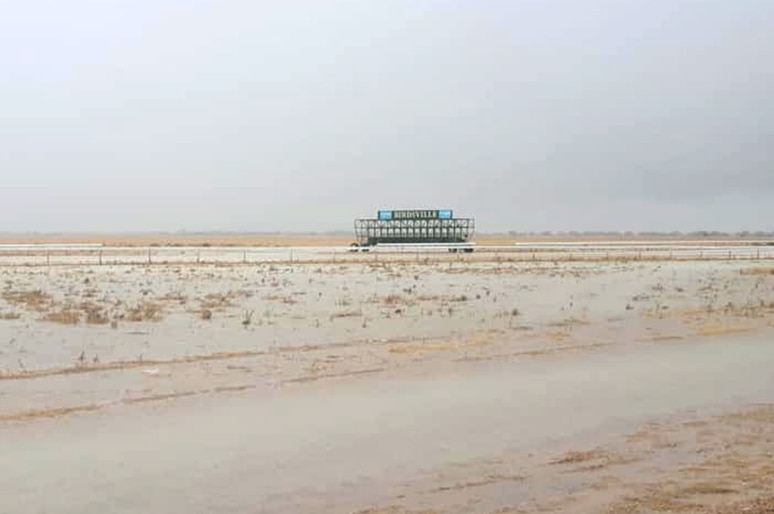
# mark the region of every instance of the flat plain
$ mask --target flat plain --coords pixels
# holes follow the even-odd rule
[[[0,339],[0,512],[349,512],[372,513],[433,512],[773,512],[774,467],[774,261],[746,249],[712,260],[695,248],[682,260],[665,257],[684,250],[667,246],[649,258],[636,251],[599,250],[591,256],[556,248],[523,254],[477,252],[470,257],[435,253],[364,255],[309,253],[304,259],[190,258],[95,262],[93,253],[75,254],[26,251],[0,260]]]

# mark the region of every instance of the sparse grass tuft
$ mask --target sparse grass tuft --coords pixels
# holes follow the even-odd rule
[[[152,302],[142,302],[137,305],[127,310],[125,317],[126,321],[137,322],[157,322],[163,320],[163,310],[159,305]]]
[[[48,322],[67,325],[76,325],[80,323],[81,319],[81,313],[79,310],[72,307],[65,307],[59,310],[47,313],[43,318],[43,320]]]
[[[107,325],[111,321],[104,312],[105,311],[88,311],[86,314],[86,323],[90,325]]]
[[[340,307],[347,307],[352,305],[352,299],[348,296],[341,296],[343,297],[339,297],[336,301],[336,305]]]
[[[599,450],[592,450],[590,451],[573,451],[567,452],[562,458],[549,462],[554,465],[561,465],[583,463],[596,460],[605,459],[609,457],[606,452]]]
[[[161,297],[160,301],[164,302],[175,303],[182,305],[186,304],[188,300],[187,296],[186,296],[179,292],[171,292],[173,293],[168,293]]]
[[[332,320],[338,318],[358,317],[362,316],[362,310],[346,310],[344,311],[339,311],[331,314],[330,319]]]
[[[740,274],[745,275],[774,275],[774,267],[759,267],[755,268],[751,268],[745,269],[740,270]]]
[[[298,303],[296,299],[289,295],[268,295],[264,297],[264,300],[269,301],[278,301],[284,304],[289,305],[294,305]]]
[[[390,294],[383,298],[383,303],[388,306],[394,306],[403,303],[403,299],[400,295],[394,294]]]
[[[230,291],[225,293],[211,293],[206,295],[201,301],[201,308],[214,311],[221,310],[231,307],[233,307],[236,300],[245,298],[249,295],[244,291]]]
[[[52,300],[52,296],[40,290],[35,290],[31,291],[7,291],[2,294],[3,299],[8,303],[15,306],[24,308],[29,310],[33,310],[41,312],[45,311]]]
[[[717,336],[747,332],[753,330],[752,328],[740,326],[704,326],[696,329],[696,334],[702,336]]]
[[[719,495],[732,494],[737,492],[737,490],[715,483],[703,482],[690,485],[681,489],[677,492],[677,496],[713,495]]]
[[[87,324],[94,325],[104,325],[109,323],[110,321],[103,308],[92,303],[86,302],[81,304],[80,308],[85,314]]]
[[[513,326],[514,319],[521,315],[521,311],[517,308],[513,308],[509,310],[505,309],[499,311],[494,314],[494,318],[497,319],[501,318],[508,319],[509,327]]]
[[[254,311],[250,310],[250,311],[245,310],[243,314],[243,316],[242,325],[246,327],[250,325],[252,321],[252,318],[254,314]]]

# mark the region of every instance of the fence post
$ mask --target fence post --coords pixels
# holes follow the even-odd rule
[[[152,263],[151,248],[148,248],[148,264],[150,265]]]
[[[100,250],[98,255],[99,257],[99,265],[102,266],[103,264],[103,252],[104,251]]]

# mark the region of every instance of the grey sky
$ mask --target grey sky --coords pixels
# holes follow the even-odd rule
[[[774,229],[774,0],[733,0],[289,1],[103,0],[0,1],[0,231],[247,230],[325,230],[350,228],[353,217],[371,215],[378,207],[449,207],[478,219],[480,230],[615,230]]]

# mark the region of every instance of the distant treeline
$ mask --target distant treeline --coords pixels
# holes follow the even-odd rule
[[[758,231],[744,231],[734,232],[712,231],[696,231],[688,232],[674,231],[670,232],[650,231],[641,231],[639,232],[629,231],[555,231],[529,232],[509,231],[507,235],[513,237],[598,237],[612,237],[616,238],[637,237],[676,238],[684,237],[695,238],[728,238],[732,237],[749,238],[759,238],[774,237],[774,232]]]

